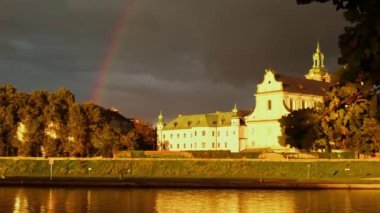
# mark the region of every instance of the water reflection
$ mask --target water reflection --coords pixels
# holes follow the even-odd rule
[[[215,212],[216,209],[219,212],[237,213],[254,212],[294,212],[294,194],[287,191],[275,191],[235,190],[162,190],[157,193],[156,204],[156,210],[159,212],[180,212],[185,209],[190,212]]]
[[[112,188],[34,188],[12,187],[0,187],[0,211],[17,213],[24,212],[137,212],[228,212],[236,213],[255,212],[351,212],[380,212],[380,207],[378,201],[380,198],[380,191],[372,190],[291,190],[221,190],[199,189],[134,189]]]

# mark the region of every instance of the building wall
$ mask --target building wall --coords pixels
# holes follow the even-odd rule
[[[283,116],[288,114],[291,110],[297,110],[307,108],[312,108],[320,106],[323,102],[323,96],[304,94],[283,92],[282,83],[276,80],[272,71],[266,71],[263,82],[257,85],[257,94],[255,95],[256,101],[256,106],[253,113],[245,118],[246,120],[248,135],[246,148],[273,148],[275,149],[284,148],[284,141],[280,141],[280,136],[282,135],[281,126],[278,120]]]
[[[322,105],[323,103],[323,98],[322,96],[310,95],[305,94],[289,93],[284,93],[284,102],[287,108],[291,110],[296,110],[306,108],[316,108]]]
[[[239,152],[240,150],[239,140],[240,136],[239,133],[244,130],[240,130],[239,126],[224,126],[220,127],[194,127],[187,129],[174,129],[158,131],[159,140],[162,134],[162,142],[166,144],[165,149],[175,151],[198,150],[229,150],[232,152]]]

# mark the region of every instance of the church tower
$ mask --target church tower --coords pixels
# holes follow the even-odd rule
[[[238,111],[237,106],[235,103],[233,110],[232,111],[232,115],[231,122],[232,126],[239,126],[240,124],[240,119],[238,115]]]
[[[321,52],[319,42],[317,42],[317,45],[316,50],[313,55],[313,63],[312,67],[309,71],[309,73],[305,75],[306,79],[319,81],[330,82],[331,80],[330,76],[327,71],[327,70],[324,66],[324,54]]]
[[[162,131],[164,127],[165,123],[164,125],[164,118],[162,114],[162,112],[161,111],[158,117],[158,120],[156,124],[157,138],[157,150],[163,150],[165,149],[164,144],[163,136]]]

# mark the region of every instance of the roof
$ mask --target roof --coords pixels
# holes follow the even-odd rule
[[[334,85],[331,83],[321,81],[311,80],[299,77],[289,76],[276,74],[275,76],[276,80],[281,81],[283,84],[283,89],[285,92],[294,93],[298,93],[316,95],[323,96],[330,86]]]
[[[164,130],[183,129],[189,129],[195,127],[215,127],[230,126],[231,124],[231,119],[233,116],[233,112],[218,112],[214,113],[201,114],[185,115],[180,115],[168,123],[163,129]],[[238,110],[238,116],[240,119],[241,123],[243,122],[244,123],[242,118],[247,115],[253,112],[251,111],[253,110]]]

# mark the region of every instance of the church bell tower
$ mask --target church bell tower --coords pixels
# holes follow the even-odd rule
[[[313,55],[313,62],[312,67],[309,71],[308,74],[305,75],[306,79],[319,81],[330,82],[331,80],[330,76],[327,71],[327,70],[324,65],[324,55],[321,51],[320,47],[319,42],[317,42],[317,46],[315,51]]]

